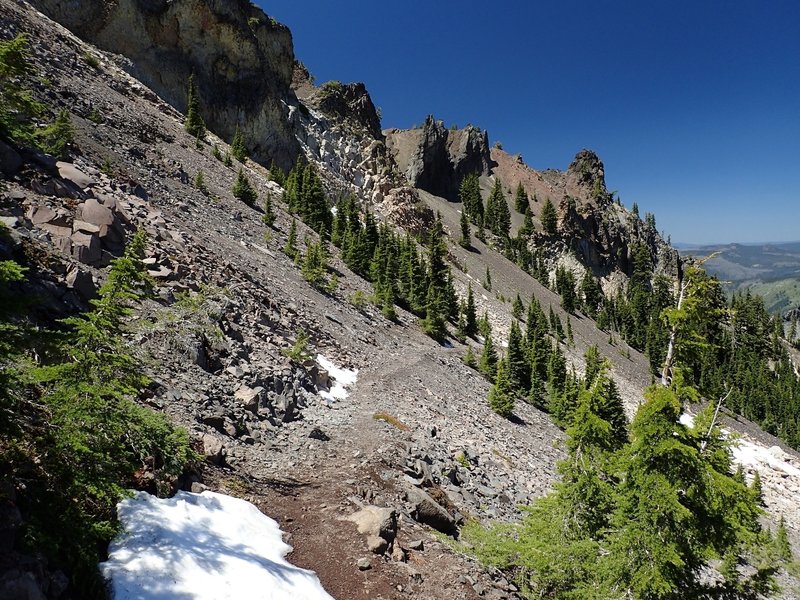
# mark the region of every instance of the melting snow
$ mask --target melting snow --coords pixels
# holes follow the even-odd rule
[[[248,502],[228,496],[207,491],[200,494],[181,492],[171,499],[159,499],[142,491],[118,504],[118,514],[124,530],[111,544],[108,561],[100,565],[101,572],[109,580],[113,600],[162,600],[179,598],[183,600],[239,600],[243,598],[258,600],[334,600],[325,592],[314,572],[293,566],[283,558],[292,548],[282,541],[282,533],[277,523]]]
[[[329,391],[320,390],[319,395],[331,402],[344,399],[349,395],[347,388],[354,384],[357,380],[358,370],[351,370],[338,367],[330,360],[319,353],[316,358],[316,362],[327,371],[333,382],[330,387]]]
[[[733,461],[745,467],[750,467],[763,473],[768,469],[775,470],[800,479],[800,469],[792,463],[792,459],[778,446],[767,447],[741,438],[735,441],[731,449]],[[694,417],[684,412],[679,419],[680,423],[691,428],[694,424]],[[727,436],[730,432],[723,428],[722,433]]]

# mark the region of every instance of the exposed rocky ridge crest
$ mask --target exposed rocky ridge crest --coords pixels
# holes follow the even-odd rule
[[[470,125],[462,129],[447,129],[442,121],[435,120],[433,116],[429,115],[420,129],[404,130],[391,129],[386,131],[387,145],[394,156],[401,171],[411,185],[452,201],[458,201],[458,188],[463,178],[469,174],[488,175],[492,164],[489,151],[488,133]]]

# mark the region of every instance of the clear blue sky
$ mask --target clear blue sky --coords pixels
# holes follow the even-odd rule
[[[408,127],[422,122],[427,114],[460,126],[470,123],[488,130],[491,142],[499,140],[507,151],[520,154],[533,168],[565,168],[579,149],[593,148],[605,162],[607,183],[629,208],[636,201],[642,211],[655,213],[658,226],[676,242],[785,241],[800,238],[800,1],[674,0],[657,2],[612,0],[528,2],[484,2],[444,0],[421,2],[258,0],[260,7],[293,30],[296,53],[320,83],[330,79],[365,82],[376,105],[382,109],[384,127]]]

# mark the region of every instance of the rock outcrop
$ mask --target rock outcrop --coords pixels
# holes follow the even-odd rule
[[[253,159],[266,164],[273,160],[284,169],[290,168],[300,149],[287,119],[289,105],[297,103],[291,88],[294,56],[291,32],[247,0],[119,0],[115,2],[92,0],[77,3],[65,0],[31,0],[34,6],[84,39],[107,51],[124,56],[123,67],[178,110],[185,111],[187,103],[187,81],[190,75],[195,75],[199,93],[202,115],[210,129],[224,139],[231,140],[238,125],[247,133],[247,144]]]
[[[447,129],[442,121],[437,121],[429,115],[421,129],[401,130],[391,129],[386,132],[387,144],[399,167],[411,185],[452,201],[457,201],[460,182],[468,174],[488,175],[492,163],[490,158],[487,132],[470,125],[463,129]]]

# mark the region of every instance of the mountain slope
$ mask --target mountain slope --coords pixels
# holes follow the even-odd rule
[[[56,97],[54,109],[68,108],[77,131],[73,158],[59,167],[31,156],[6,184],[0,212],[12,227],[13,247],[2,250],[32,266],[27,292],[47,299],[36,311],[43,323],[82,310],[106,276],[108,262],[119,250],[108,232],[87,221],[92,208],[109,217],[123,240],[140,227],[151,237],[145,262],[158,284],[158,295],[136,312],[128,340],[154,380],[142,401],[186,427],[208,464],[180,484],[198,489],[208,486],[252,499],[291,533],[295,563],[317,570],[324,585],[335,597],[438,598],[516,597],[516,590],[502,575],[454,553],[430,534],[429,524],[442,530],[470,518],[518,518],[517,505],[545,493],[554,483],[564,437],[546,414],[520,401],[511,421],[492,413],[486,402],[489,383],[461,361],[468,344],[479,353],[477,342],[439,344],[421,332],[416,317],[400,308],[394,322],[365,300],[372,288],[331,249],[330,265],[338,275],[338,288],[328,292],[309,286],[295,262],[283,253],[293,220],[280,200],[283,190],[256,161],[228,166],[211,153],[215,145],[225,154],[230,147],[213,133],[199,144],[183,130],[178,95],[172,100],[131,77],[140,66],[118,67],[117,58],[84,43],[21,3],[0,0],[4,14],[3,39],[27,31],[38,76],[37,97]],[[330,87],[322,96],[313,89],[281,113],[281,129],[317,168],[331,197],[350,191],[384,219],[413,228],[430,224],[434,211],[442,214],[457,293],[463,297],[471,282],[480,313],[486,310],[498,340],[504,339],[512,321],[510,301],[517,292],[527,304],[531,296],[573,328],[574,343],[560,343],[571,365],[582,372],[582,354],[593,344],[612,362],[614,377],[631,412],[652,376],[647,359],[582,314],[567,315],[559,296],[487,245],[475,240],[471,252],[456,244],[460,205],[412,185],[400,160],[382,146],[363,89]],[[519,180],[531,195],[549,193],[559,206],[563,239],[554,240],[552,264],[574,257],[574,268],[591,269],[615,282],[630,275],[628,249],[634,240],[645,240],[666,273],[679,267],[654,234],[638,223],[627,229],[628,213],[590,196],[603,169],[587,154],[565,173],[537,172],[496,150],[488,163],[479,138],[464,154],[479,154],[484,186],[498,176],[508,188]],[[364,505],[392,506],[400,516],[394,551],[382,557],[370,553],[366,539],[346,517]],[[338,366],[359,369],[348,397],[332,403],[320,394],[331,382],[320,361],[288,359],[303,331],[310,337],[309,355],[322,354]],[[799,524],[792,486],[764,471],[765,500],[782,511],[793,528]],[[230,193],[240,166],[260,195],[260,203],[249,207]],[[257,158],[293,161],[290,142],[258,153],[259,115],[250,131]],[[272,196],[277,216],[273,228],[264,223],[261,201]],[[583,232],[568,233],[572,224],[597,230],[581,255]],[[299,246],[317,235],[298,221]],[[487,266],[493,275],[491,292],[479,285]],[[155,3],[156,11],[181,11],[180,3]],[[369,557],[372,569],[360,572],[355,561]],[[202,171],[207,192],[191,184]],[[218,131],[230,140],[232,120]],[[170,82],[176,95],[186,78]],[[567,196],[581,203],[572,214]],[[139,14],[138,3],[119,6]]]

